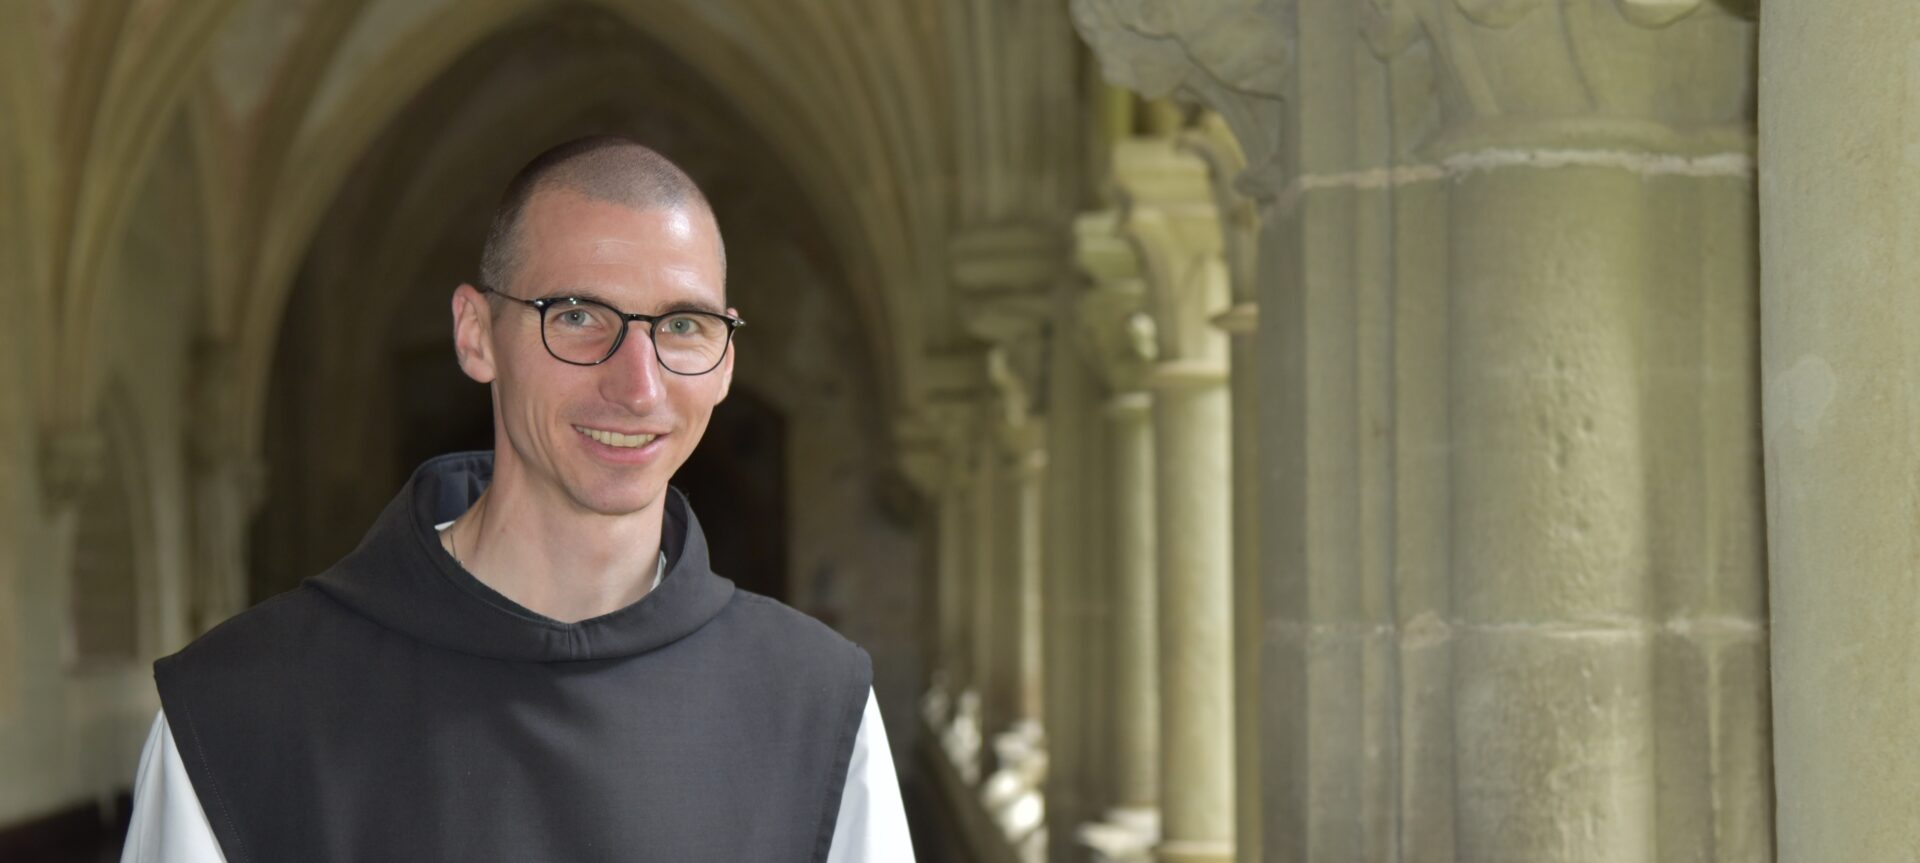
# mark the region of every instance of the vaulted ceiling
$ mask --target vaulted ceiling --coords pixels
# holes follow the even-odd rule
[[[7,301],[41,321],[39,404],[52,425],[86,423],[103,384],[96,350],[113,257],[151,171],[191,172],[202,192],[207,283],[196,298],[204,323],[202,360],[225,382],[243,446],[255,439],[274,343],[292,284],[343,184],[425,88],[476,53],[571,16],[607,40],[670,53],[757,136],[819,218],[865,326],[889,410],[908,414],[922,396],[922,365],[967,338],[951,291],[952,249],[982,232],[1048,232],[1064,225],[1082,190],[1075,164],[1085,123],[1081,55],[1061,7],[999,0],[601,0],[595,3],[502,0],[35,0],[0,4],[0,166],[0,256]],[[512,121],[615,96],[638,69],[630,49],[528,64],[520,92],[501,95],[494,120],[504,131],[444,157],[485,165],[516,145]],[[190,158],[169,149],[184,128]]]

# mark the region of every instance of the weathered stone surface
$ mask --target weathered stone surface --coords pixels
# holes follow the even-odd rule
[[[1768,3],[1761,35],[1760,87],[1762,307],[1768,550],[1774,636],[1773,703],[1779,858],[1791,862],[1902,859],[1920,845],[1920,827],[1906,802],[1920,782],[1920,756],[1903,744],[1920,730],[1920,701],[1913,694],[1920,653],[1920,584],[1914,566],[1920,454],[1911,413],[1920,376],[1920,307],[1911,294],[1920,273],[1919,149],[1920,69],[1913,47],[1920,39],[1920,17],[1898,0],[1838,0],[1819,4]]]

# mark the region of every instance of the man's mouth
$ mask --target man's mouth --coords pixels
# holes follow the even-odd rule
[[[655,434],[627,434],[575,425],[573,428],[580,433],[600,443],[610,446],[624,448],[639,448],[651,442],[659,435]]]

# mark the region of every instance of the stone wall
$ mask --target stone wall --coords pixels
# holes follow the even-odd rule
[[[198,285],[204,276],[204,231],[185,130],[174,127],[163,149],[184,170],[150,176],[143,185],[125,243],[104,269],[109,287],[94,323],[101,367],[110,382],[98,417],[85,425],[45,428],[31,400],[30,376],[42,370],[32,352],[48,339],[35,314],[0,314],[0,341],[7,345],[8,382],[1,389],[0,500],[0,666],[0,777],[0,824],[18,822],[76,805],[93,805],[126,788],[158,701],[151,682],[150,660],[186,643],[192,577],[190,511],[177,503],[187,497],[189,374]],[[102,551],[76,547],[81,520],[107,516],[84,505],[103,496],[119,497],[126,520],[101,542],[112,547],[100,566],[125,569],[133,591],[131,654],[100,659],[77,655],[73,625],[87,604],[109,598],[76,594],[69,578],[77,554]]]

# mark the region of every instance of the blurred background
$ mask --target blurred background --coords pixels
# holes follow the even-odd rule
[[[137,756],[157,707],[151,661],[345,554],[417,463],[437,453],[491,446],[488,394],[453,363],[448,296],[475,273],[484,229],[504,182],[535,152],[589,132],[628,134],[684,165],[711,198],[731,253],[729,295],[744,317],[734,390],[679,477],[714,542],[717,571],[819,618],[867,648],[922,861],[1737,861],[1891,859],[1920,834],[1894,807],[1920,778],[1920,759],[1862,745],[1920,731],[1902,700],[1920,652],[1905,627],[1920,599],[1899,553],[1918,511],[1908,461],[1859,455],[1908,432],[1903,388],[1914,341],[1865,287],[1920,274],[1897,231],[1913,224],[1908,49],[1920,34],[1901,0],[1782,5],[1696,0],[0,0],[0,860],[116,860]],[[1847,81],[1880,82],[1850,111]]]

